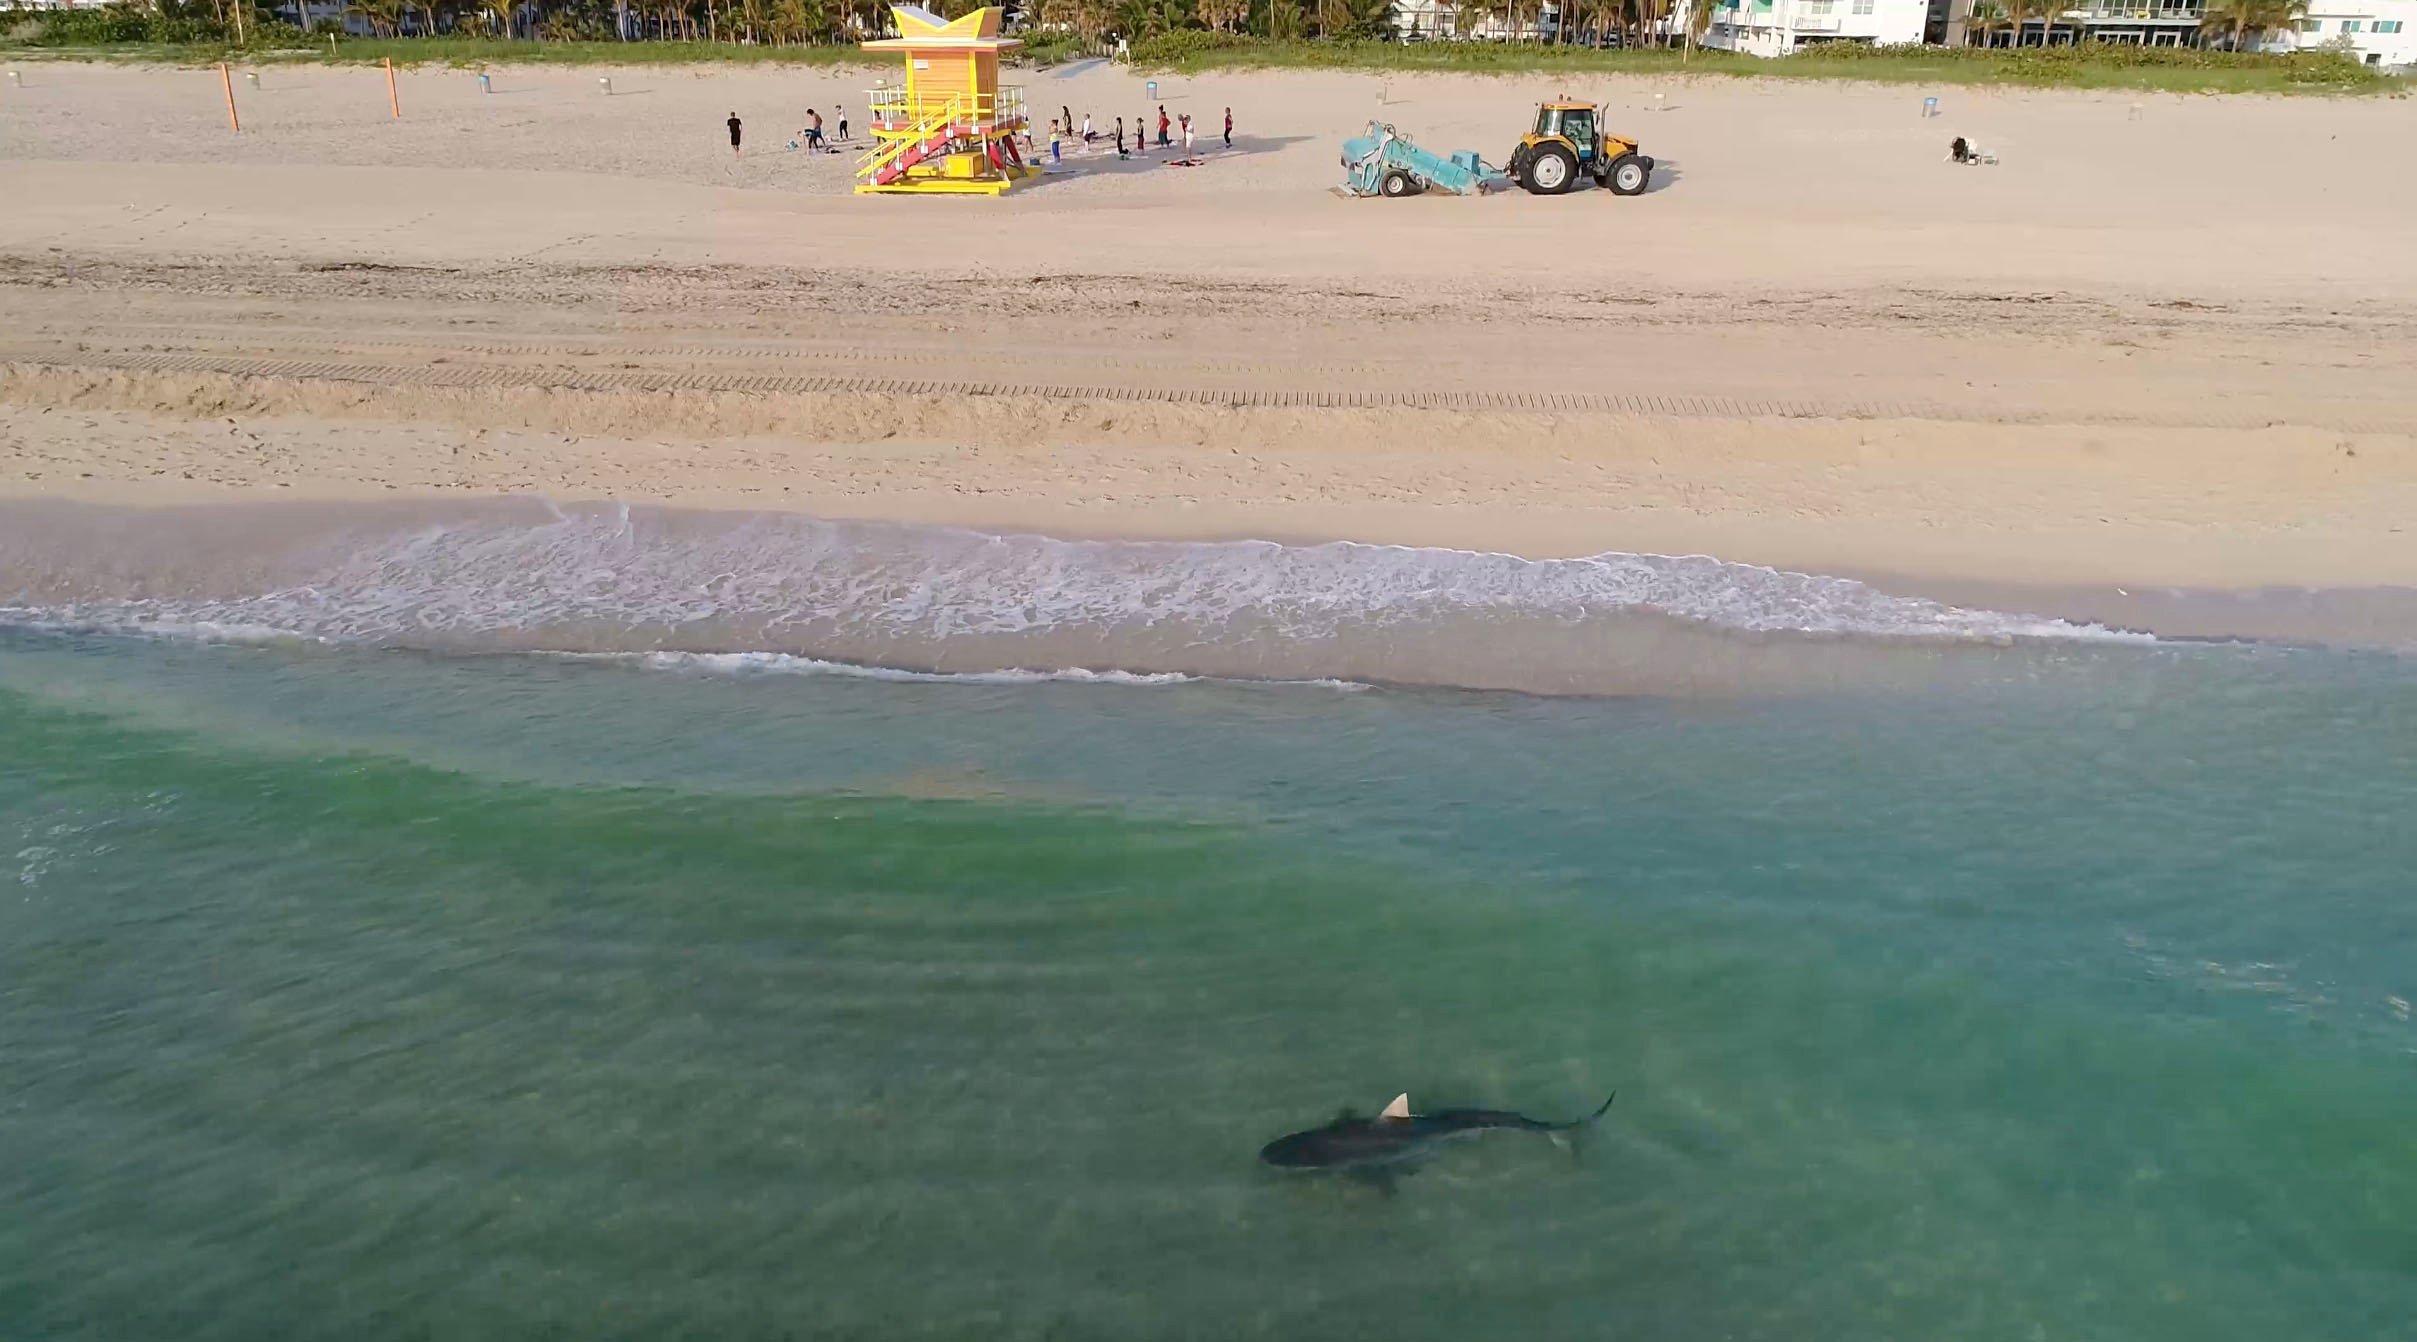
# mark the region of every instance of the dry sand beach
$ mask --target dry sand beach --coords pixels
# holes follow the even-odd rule
[[[131,504],[546,495],[1135,538],[1345,539],[1550,556],[1642,551],[1865,576],[1957,599],[2021,590],[2061,615],[2143,622],[2133,589],[2386,588],[2417,583],[2417,254],[2406,245],[2417,183],[2378,157],[2417,128],[2410,102],[1945,91],[1945,115],[1923,122],[1915,90],[1728,81],[1600,80],[1580,87],[1665,165],[1647,196],[1349,201],[1330,195],[1339,140],[1378,114],[1436,146],[1504,153],[1532,101],[1566,80],[1278,74],[1165,79],[1161,102],[1210,123],[1233,106],[1238,140],[1194,169],[1079,150],[1049,179],[995,203],[852,197],[851,157],[784,149],[807,108],[859,107],[873,72],[498,70],[489,96],[466,71],[406,72],[397,122],[374,70],[275,67],[238,86],[245,130],[229,134],[214,72],[57,65],[0,94],[0,488],[13,498]],[[1098,65],[1023,77],[1031,103],[1108,123],[1145,112],[1141,78]],[[2309,631],[2231,608],[2219,618],[2156,614],[2181,633]],[[1999,152],[1997,167],[1959,170],[1940,161],[1952,133]],[[719,137],[731,110],[751,128],[739,163]]]

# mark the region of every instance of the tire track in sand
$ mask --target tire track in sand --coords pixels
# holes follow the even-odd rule
[[[170,352],[79,352],[65,358],[55,349],[40,354],[0,352],[0,359],[40,369],[210,374],[393,386],[487,389],[507,388],[774,395],[840,394],[891,397],[1013,398],[1114,403],[1160,403],[1220,408],[1442,411],[1673,418],[1884,420],[1926,420],[2007,423],[2126,423],[2159,427],[2252,430],[2278,426],[2286,422],[2256,414],[2088,416],[2086,420],[2003,407],[1908,401],[1844,402],[1674,394],[1492,390],[1139,388],[1126,386],[956,378],[627,370],[569,370],[478,364],[384,364]],[[2411,424],[2329,423],[2317,427],[2347,432],[2394,434],[2417,432]]]

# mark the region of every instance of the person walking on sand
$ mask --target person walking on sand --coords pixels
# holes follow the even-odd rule
[[[1183,150],[1183,157],[1187,160],[1193,159],[1194,153],[1194,131],[1191,117],[1187,113],[1181,115],[1180,122]]]
[[[1081,138],[1086,145],[1091,144],[1095,139],[1092,116],[1088,111],[1082,121]]]
[[[1061,133],[1058,122],[1052,120],[1049,147],[1052,163],[1062,163],[1061,141]]]
[[[742,123],[736,113],[732,111],[726,123],[735,162],[740,156],[742,133]]]
[[[1125,127],[1124,118],[1117,118],[1115,133],[1115,147],[1119,159],[1124,160],[1128,158],[1125,136]]]
[[[820,150],[826,147],[822,116],[815,109],[809,108],[808,113],[809,122],[806,128],[806,146],[812,150]]]
[[[843,106],[835,106],[834,115],[836,126],[836,140],[842,142],[851,140],[848,119]]]
[[[1147,125],[1146,115],[1136,117],[1134,125],[1134,148],[1136,153],[1144,152],[1148,146]]]
[[[1231,108],[1227,106],[1224,110],[1223,138],[1225,147],[1231,150],[1233,142],[1233,131],[1234,123]]]
[[[1158,110],[1157,123],[1157,143],[1159,147],[1168,147],[1171,143],[1169,134],[1170,120],[1164,106],[1160,105]]]

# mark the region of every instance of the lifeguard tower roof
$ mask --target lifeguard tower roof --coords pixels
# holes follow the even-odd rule
[[[877,144],[859,165],[859,192],[996,194],[1038,173],[1023,161],[1016,140],[1027,124],[1020,90],[999,84],[1001,53],[1022,46],[1020,40],[1001,37],[1002,8],[987,5],[950,22],[917,5],[893,5],[892,12],[899,37],[862,42],[864,49],[899,52],[905,57],[901,87],[878,87],[867,94],[868,125]]]
[[[1020,39],[999,36],[1003,9],[998,7],[979,8],[951,22],[918,5],[891,5],[899,37],[861,42],[864,50],[937,51],[980,51],[994,53],[1022,47]]]

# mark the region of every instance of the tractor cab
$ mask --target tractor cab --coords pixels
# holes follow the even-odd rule
[[[1548,104],[1539,107],[1536,125],[1529,139],[1558,138],[1568,140],[1577,151],[1581,165],[1591,164],[1597,149],[1596,108],[1590,104]]]
[[[1635,141],[1602,133],[1596,104],[1565,99],[1539,104],[1533,131],[1524,136],[1510,158],[1509,174],[1532,194],[1561,194],[1573,188],[1582,173],[1615,194],[1629,196],[1643,192],[1648,182],[1654,160],[1640,155]]]

